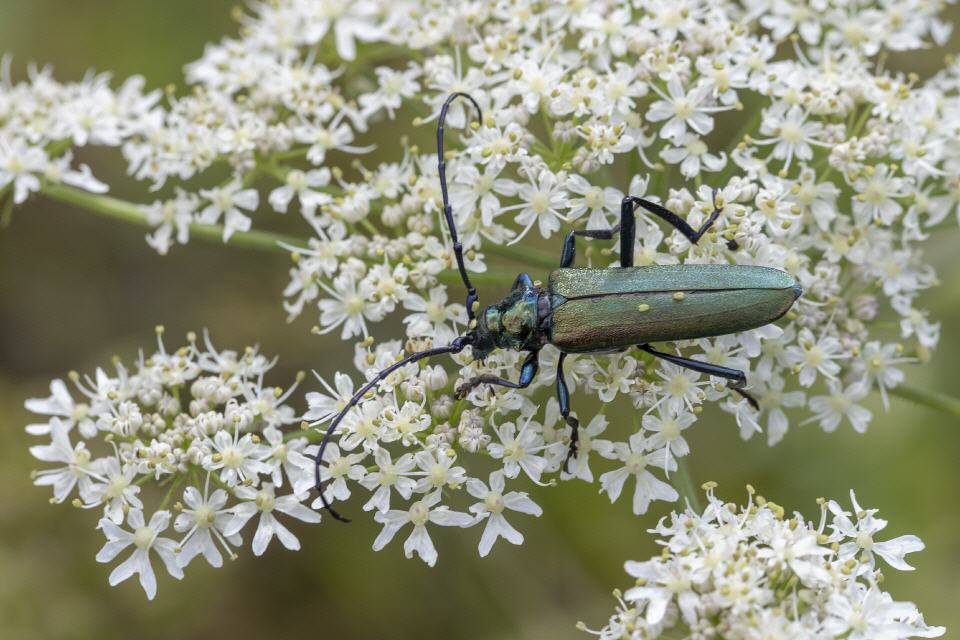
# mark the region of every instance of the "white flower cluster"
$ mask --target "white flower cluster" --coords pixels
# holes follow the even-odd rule
[[[222,566],[222,552],[232,559],[243,542],[241,532],[254,517],[258,521],[252,541],[253,554],[261,555],[275,535],[287,549],[299,549],[299,542],[283,523],[284,517],[319,523],[320,515],[302,503],[313,483],[313,461],[303,453],[308,442],[303,431],[282,431],[297,420],[294,410],[285,403],[296,388],[264,387],[264,377],[275,364],[251,347],[241,353],[215,349],[206,335],[201,346],[191,333],[188,346],[168,352],[158,331],[158,351],[146,359],[142,354],[132,371],[116,360],[113,376],[100,368],[92,378],[70,373],[73,393],[63,380],[52,381],[50,397],[27,400],[26,407],[47,421],[27,426],[29,434],[49,438],[51,443],[30,447],[31,455],[54,466],[35,472],[34,484],[52,487],[55,504],[71,499],[75,507],[97,510],[102,515],[98,527],[108,539],[96,560],[108,563],[132,545],[133,551],[109,576],[111,586],[137,574],[148,597],[153,599],[157,584],[150,557],[156,553],[172,576],[179,579],[188,563],[202,556],[211,566]],[[165,534],[175,513],[173,538]]]
[[[915,301],[937,278],[921,256],[920,246],[960,204],[960,147],[954,134],[960,119],[960,63],[927,80],[887,70],[880,56],[943,42],[950,30],[935,14],[940,3],[645,0],[423,2],[419,0],[275,0],[250,4],[239,36],[213,44],[185,70],[191,92],[146,93],[139,79],[110,90],[105,75],[61,85],[43,70],[14,85],[6,64],[0,91],[0,195],[17,204],[36,191],[96,209],[97,199],[64,196],[72,189],[103,190],[86,168],[71,166],[70,148],[91,144],[121,147],[132,175],[166,192],[140,210],[152,230],[147,241],[161,252],[190,239],[191,224],[219,225],[224,239],[250,230],[261,202],[281,214],[295,207],[309,224],[312,236],[289,248],[294,263],[284,305],[292,317],[310,310],[318,315],[317,332],[362,339],[354,366],[368,379],[406,352],[446,344],[466,328],[461,286],[445,287],[455,262],[441,215],[441,192],[432,137],[442,101],[453,91],[469,92],[485,110],[479,123],[460,101],[449,110],[448,135],[460,133],[460,150],[447,154],[450,197],[470,271],[506,286],[513,276],[493,277],[498,258],[544,270],[559,263],[561,231],[614,226],[624,195],[657,199],[695,227],[705,221],[716,195],[724,210],[697,246],[651,218],[641,217],[634,255],[636,265],[702,263],[765,265],[790,272],[805,293],[779,326],[675,345],[684,355],[745,371],[760,412],[719,381],[636,352],[567,358],[567,380],[583,425],[578,456],[561,471],[570,433],[551,394],[558,354],[551,346],[541,352],[540,374],[526,390],[477,389],[465,400],[454,400],[455,385],[481,373],[517,379],[518,353],[500,351],[478,364],[463,353],[452,376],[438,363],[408,366],[390,376],[345,419],[322,467],[329,499],[342,501],[359,488],[372,494],[364,507],[385,525],[378,549],[406,522],[414,525],[405,549],[432,564],[436,556],[425,526],[487,523],[481,554],[499,534],[516,543],[522,538],[502,517],[503,509],[540,513],[521,492],[507,490],[506,480],[594,479],[593,461],[606,460],[598,483],[614,501],[633,478],[633,511],[643,514],[652,500],[675,500],[678,494],[662,479],[689,450],[683,434],[711,401],[733,414],[744,438],[765,430],[771,444],[783,438],[793,417],[832,431],[844,421],[863,432],[872,415],[859,403],[874,389],[884,396],[904,379],[900,365],[926,358],[938,341],[939,327]],[[323,428],[359,386],[341,369],[327,393],[310,396],[309,420]],[[392,316],[404,320],[408,343],[371,341],[371,325]],[[617,266],[617,245],[592,242],[579,265]],[[608,427],[605,406],[619,396],[635,410],[636,423]],[[463,488],[477,500],[474,519],[439,502],[457,499]],[[524,245],[536,235],[557,240],[556,256]],[[191,191],[185,180],[203,181],[227,171],[228,179]],[[600,401],[602,410],[585,418],[583,409]],[[362,161],[377,146],[377,162]]]
[[[876,509],[862,509],[851,490],[852,513],[835,502],[821,500],[820,523],[808,522],[798,512],[788,519],[783,508],[750,493],[750,500],[743,508],[717,499],[711,483],[706,484],[708,506],[701,515],[689,508],[662,520],[651,532],[661,537],[662,555],[643,562],[626,562],[625,569],[636,582],[626,592],[614,591],[620,605],[606,627],[592,633],[605,640],[669,638],[759,640],[773,638],[800,640],[886,640],[942,636],[945,628],[927,626],[914,603],[893,600],[883,589],[878,557],[897,570],[912,570],[903,557],[925,547],[916,536],[906,535],[882,542],[873,539],[888,523],[876,516]]]
[[[182,190],[143,208],[157,250],[189,239],[189,224],[221,224],[224,238],[249,229],[261,200],[282,213],[295,201],[316,235],[297,249],[285,306],[293,316],[314,305],[321,333],[339,329],[343,338],[368,335],[368,324],[400,312],[410,335],[445,343],[463,326],[464,310],[436,277],[453,265],[439,220],[440,193],[434,155],[396,135],[395,119],[411,115],[420,129],[431,129],[442,100],[451,91],[469,91],[487,111],[480,126],[465,129],[464,148],[450,159],[451,197],[473,271],[486,270],[485,256],[509,253],[543,268],[551,258],[507,247],[535,229],[545,238],[571,227],[608,227],[616,221],[619,200],[626,194],[658,198],[693,224],[702,221],[717,188],[725,208],[712,231],[697,246],[645,219],[635,249],[636,264],[711,263],[759,264],[784,269],[798,278],[806,293],[784,326],[682,345],[683,353],[748,372],[761,412],[698,375],[689,377],[632,353],[614,360],[580,358],[575,364],[585,393],[622,394],[646,410],[677,398],[689,413],[705,400],[723,400],[746,438],[765,429],[771,444],[782,438],[789,425],[786,409],[803,408],[807,420],[833,431],[843,420],[862,432],[872,417],[859,403],[874,388],[884,395],[904,377],[898,365],[929,356],[940,330],[915,303],[918,293],[937,282],[918,247],[960,201],[960,148],[953,135],[960,112],[960,65],[954,63],[930,81],[891,72],[876,63],[877,56],[943,42],[951,29],[935,14],[936,2],[797,4],[783,0],[732,2],[597,1],[564,4],[482,2],[456,3],[282,0],[253,4],[240,36],[212,45],[186,71],[190,94],[145,92],[138,77],[113,90],[103,74],[69,84],[56,83],[48,70],[32,70],[28,82],[13,84],[7,59],[0,88],[0,185],[17,202],[57,182],[97,192],[104,188],[85,167],[71,168],[71,147],[88,145],[120,146],[132,175],[160,188],[227,164],[230,178],[195,192]],[[370,168],[354,157],[375,147],[401,152]],[[449,128],[464,127],[470,114],[459,103],[450,111]],[[883,312],[899,315],[899,332],[884,331],[876,320]],[[606,248],[587,259],[599,267],[617,262]],[[511,373],[515,360],[508,356],[489,363]]]

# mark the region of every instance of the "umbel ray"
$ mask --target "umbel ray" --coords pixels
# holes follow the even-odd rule
[[[466,397],[473,389],[483,384],[519,389],[529,386],[538,372],[538,355],[543,345],[554,345],[560,352],[556,374],[556,390],[561,415],[572,430],[565,466],[577,453],[579,421],[570,414],[570,397],[563,370],[564,360],[569,353],[614,353],[636,348],[675,365],[732,381],[729,386],[757,409],[757,402],[745,389],[745,372],[655,350],[650,343],[711,337],[753,329],[771,323],[787,312],[801,293],[801,287],[791,275],[776,269],[752,265],[700,264],[634,266],[635,210],[638,206],[670,224],[696,245],[723,210],[714,197],[714,210],[699,229],[693,229],[685,220],[657,203],[630,195],[621,200],[620,221],[614,228],[575,230],[566,235],[558,268],[550,273],[546,288],[537,285],[526,272],[518,275],[509,293],[501,300],[481,310],[477,291],[469,279],[448,196],[443,145],[443,127],[449,107],[458,97],[470,101],[482,122],[481,108],[469,94],[451,93],[441,108],[437,129],[438,166],[444,216],[451,238],[455,259],[465,287],[469,330],[448,345],[415,352],[382,370],[355,393],[328,426],[315,458],[315,478],[322,504],[337,520],[350,522],[334,510],[327,499],[320,474],[324,452],[344,417],[367,392],[398,368],[433,355],[458,353],[470,346],[474,357],[482,360],[498,348],[528,352],[516,382],[486,373],[465,381],[456,391],[458,399]],[[574,268],[577,237],[609,240],[620,234],[620,268]]]

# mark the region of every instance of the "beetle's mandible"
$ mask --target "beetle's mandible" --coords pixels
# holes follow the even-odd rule
[[[502,300],[481,310],[477,293],[470,280],[448,197],[443,146],[443,127],[450,104],[459,97],[470,101],[482,122],[481,108],[469,94],[451,93],[441,108],[437,130],[438,165],[444,217],[450,234],[458,269],[465,286],[469,330],[446,345],[414,353],[385,369],[364,385],[332,420],[326,430],[315,459],[315,481],[324,507],[338,520],[350,521],[333,510],[325,494],[321,474],[323,455],[343,418],[367,392],[392,372],[412,362],[438,354],[457,353],[470,346],[475,358],[482,359],[498,348],[528,351],[516,383],[487,373],[466,381],[455,391],[461,399],[482,384],[520,389],[529,386],[538,372],[539,350],[549,343],[560,350],[556,375],[556,388],[561,414],[571,430],[567,463],[577,452],[579,422],[570,413],[570,397],[562,369],[568,353],[610,353],[635,348],[676,365],[731,381],[730,387],[757,409],[756,401],[745,389],[745,372],[655,350],[650,343],[717,336],[752,329],[771,323],[786,313],[802,292],[794,277],[780,270],[761,266],[700,264],[634,266],[635,210],[638,206],[664,220],[696,244],[718,217],[723,207],[714,197],[714,210],[699,229],[693,229],[686,221],[656,202],[629,195],[621,203],[620,223],[610,229],[573,230],[566,236],[558,268],[551,273],[546,287],[538,286],[526,272],[518,275],[510,292]],[[619,233],[620,268],[575,268],[576,238],[612,239]]]

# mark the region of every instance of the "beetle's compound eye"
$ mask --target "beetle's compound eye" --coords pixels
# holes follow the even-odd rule
[[[473,359],[483,361],[496,347],[496,341],[495,336],[501,332],[500,311],[496,307],[492,306],[486,309],[477,319],[477,325],[473,331],[473,341],[471,345],[471,350]]]
[[[525,321],[526,317],[523,313],[523,309],[519,309],[516,307],[512,307],[505,312],[502,317],[502,323],[506,332],[514,336],[519,336],[523,331],[526,325]]]
[[[485,328],[492,333],[497,333],[502,331],[501,312],[499,308],[495,306],[490,306],[485,311],[483,317]]]

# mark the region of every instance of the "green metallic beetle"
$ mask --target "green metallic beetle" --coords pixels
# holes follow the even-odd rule
[[[528,352],[516,383],[487,373],[470,379],[455,390],[461,399],[481,384],[520,389],[529,386],[537,374],[539,350],[549,343],[560,350],[555,383],[561,414],[572,430],[567,462],[577,453],[579,422],[570,413],[569,391],[562,371],[568,353],[613,353],[636,347],[656,357],[698,372],[731,380],[731,387],[757,409],[756,400],[743,389],[746,383],[744,372],[655,350],[650,343],[711,337],[753,329],[773,322],[787,312],[803,290],[793,277],[780,270],[760,266],[703,264],[634,266],[635,208],[639,206],[669,223],[695,244],[718,218],[722,208],[715,203],[713,212],[697,231],[681,218],[657,203],[628,195],[621,203],[621,222],[610,230],[573,230],[566,236],[559,268],[551,272],[546,289],[537,285],[527,273],[520,273],[507,297],[481,311],[476,290],[470,282],[448,199],[443,148],[443,127],[450,104],[460,96],[470,101],[480,115],[480,107],[469,94],[452,93],[442,106],[437,129],[439,175],[446,223],[450,233],[458,269],[467,291],[466,303],[470,330],[447,345],[417,352],[384,369],[358,391],[331,422],[315,458],[315,481],[324,507],[338,520],[349,521],[331,508],[322,485],[320,466],[327,446],[343,418],[369,390],[395,370],[420,359],[444,353],[458,353],[470,345],[474,357],[481,360],[497,349],[511,349]],[[619,232],[621,266],[617,268],[574,268],[576,236],[610,240]]]

